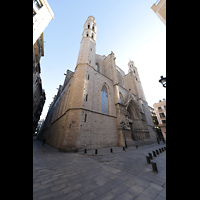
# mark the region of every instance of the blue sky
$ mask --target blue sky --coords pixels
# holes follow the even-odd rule
[[[57,92],[58,86],[63,84],[65,78],[64,74],[68,69],[74,71],[77,61],[84,24],[88,16],[92,15],[96,18],[97,30],[96,54],[108,55],[112,50],[116,57],[116,65],[122,69],[126,74],[128,71],[128,65],[129,59],[133,60],[138,70],[146,98],[149,106],[153,107],[153,104],[166,97],[166,90],[158,81],[161,75],[166,76],[166,27],[153,11],[151,7],[157,0],[68,0],[47,0],[54,14],[54,19],[52,19],[44,32],[44,57],[41,58],[41,70],[42,86],[46,94],[46,101],[40,119],[44,119],[47,113],[49,105],[52,101],[54,96]]]

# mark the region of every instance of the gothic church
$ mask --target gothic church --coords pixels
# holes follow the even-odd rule
[[[76,67],[74,72],[67,70],[66,77],[63,84],[59,86],[58,92],[50,106],[45,120],[39,132],[38,139],[46,138],[46,143],[62,151],[70,152],[73,151],[78,151],[82,149],[92,149],[117,146],[133,145],[145,143],[152,143],[156,141],[156,135],[153,129],[154,126],[146,99],[143,90],[137,68],[132,60],[128,64],[129,70],[127,75],[115,64],[115,56],[113,52],[106,56],[96,54],[96,40],[97,28],[95,18],[90,15],[85,23]]]

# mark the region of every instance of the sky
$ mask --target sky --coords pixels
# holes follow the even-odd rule
[[[166,90],[159,82],[160,76],[166,76],[166,26],[158,17],[150,7],[157,1],[155,0],[69,0],[47,0],[54,14],[54,19],[51,20],[44,31],[44,57],[40,59],[42,86],[46,94],[46,99],[40,119],[45,119],[50,104],[57,93],[59,85],[63,85],[64,80],[67,69],[74,71],[78,57],[84,24],[90,15],[94,16],[96,21],[97,29],[96,54],[108,56],[112,50],[116,58],[115,62],[127,75],[128,71],[128,65],[129,59],[133,61],[138,71],[143,88],[145,96],[149,106],[153,107],[153,104],[158,102],[164,98],[166,99]]]

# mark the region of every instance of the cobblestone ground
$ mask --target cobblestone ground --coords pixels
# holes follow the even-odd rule
[[[91,150],[84,154],[83,152],[75,153],[63,153],[46,144],[43,147],[41,141],[33,140],[33,199],[36,200],[48,199],[67,200],[88,200],[92,199],[99,200],[109,200],[113,199],[118,200],[162,200],[166,199],[166,150],[152,159],[157,163],[158,173],[153,172],[152,165],[147,163],[146,156],[154,150],[166,146],[165,144],[155,144],[144,146],[138,148],[134,147],[129,147],[124,152],[121,147],[113,147],[113,153],[110,153],[110,148],[98,149],[98,155],[95,154],[95,150]]]

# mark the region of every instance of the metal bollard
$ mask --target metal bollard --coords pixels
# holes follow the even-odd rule
[[[138,148],[138,145],[136,145],[136,148]]]
[[[158,156],[159,154],[159,152],[156,148],[156,152]]]
[[[84,149],[84,153],[86,154],[87,153],[87,149]]]
[[[166,147],[164,147],[164,148],[166,152]]]
[[[151,161],[149,156],[146,156],[147,163],[151,163]]]
[[[159,148],[160,153],[162,153],[162,150]]]
[[[125,147],[123,147],[123,151],[125,151]]]
[[[155,162],[151,161],[153,162],[151,162],[152,166],[154,172],[158,172],[157,166]]]
[[[150,159],[153,159],[151,152],[150,154],[149,152],[149,155]]]
[[[153,156],[156,157],[156,155],[155,151],[151,151],[153,152]]]
[[[97,149],[95,149],[95,154],[97,154]]]
[[[113,153],[113,149],[111,148],[110,147],[110,152]]]
[[[161,148],[164,153],[164,148],[163,147]]]

